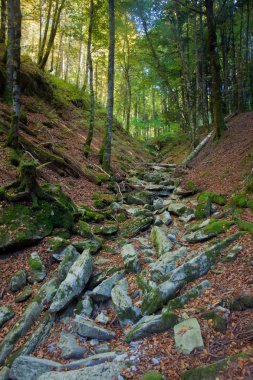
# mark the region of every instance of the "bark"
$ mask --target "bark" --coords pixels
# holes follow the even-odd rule
[[[89,75],[90,97],[90,116],[89,129],[87,137],[85,144],[84,151],[85,156],[88,157],[89,152],[93,137],[94,128],[95,108],[94,87],[94,79],[92,55],[92,35],[93,31],[94,13],[94,4],[93,0],[90,0],[90,19],[88,37],[88,59]]]
[[[53,1],[54,0],[50,0],[49,2],[47,15],[46,22],[44,30],[43,37],[41,32],[41,37],[39,46],[38,61],[38,65],[40,65],[43,57],[47,39],[49,28],[49,27],[51,16]],[[40,27],[42,32],[42,24]]]
[[[208,42],[210,62],[212,79],[212,105],[214,120],[214,125],[216,132],[216,137],[219,138],[223,135],[225,129],[224,114],[223,116],[222,106],[221,87],[220,68],[218,54],[217,49],[217,45],[216,26],[214,16],[214,0],[205,0],[206,14],[207,19],[208,35]]]
[[[8,7],[9,13],[8,20],[10,23],[9,28],[13,29],[11,34],[10,32],[11,39],[8,43],[10,51],[8,54],[11,59],[12,71],[11,69],[12,77],[12,90],[13,112],[11,127],[8,139],[7,145],[18,149],[19,131],[20,105],[20,68],[21,46],[21,17],[20,0],[8,0]]]
[[[102,149],[102,166],[105,171],[111,171],[111,152],[112,130],[113,122],[114,100],[114,81],[115,67],[114,69],[115,63],[115,11],[114,0],[108,0],[109,12],[109,47],[108,70],[108,88],[107,111],[107,126],[105,134],[104,141]]]
[[[6,25],[7,19],[6,15],[7,7],[7,0],[1,0],[1,20],[0,37],[0,44],[5,44],[6,42]]]

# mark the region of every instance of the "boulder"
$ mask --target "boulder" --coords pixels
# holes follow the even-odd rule
[[[102,328],[94,322],[94,321],[87,318],[84,318],[80,316],[76,316],[74,321],[73,324],[73,330],[77,333],[83,337],[88,338],[93,338],[101,340],[109,340],[114,338],[115,337],[114,333],[106,329]]]
[[[225,262],[231,262],[235,261],[239,254],[243,249],[243,248],[240,244],[236,244],[227,254],[222,261]]]
[[[143,191],[144,192],[139,192],[128,194],[125,200],[126,203],[130,205],[143,205],[147,204],[151,205],[152,203],[152,197],[149,192]]]
[[[11,277],[10,284],[10,288],[11,292],[16,292],[22,289],[23,289],[26,284],[27,278],[26,271],[22,269],[15,273],[14,276]]]
[[[91,256],[89,250],[85,250],[78,258],[74,263],[70,269],[66,278],[61,284],[58,289],[56,294],[50,307],[50,312],[54,313],[61,310],[71,301],[82,292],[85,286],[89,280],[92,272],[93,265]]]
[[[171,251],[173,247],[174,244],[168,239],[163,231],[163,230],[159,227],[156,226],[152,228],[151,235],[152,241],[154,246],[157,250],[158,254],[158,256],[161,256],[167,252]]]
[[[140,312],[134,308],[132,301],[128,293],[128,283],[126,279],[121,279],[115,286],[112,290],[112,299],[113,305],[118,317],[120,322],[122,326],[126,325],[128,323],[132,323],[137,321],[140,317]]]
[[[163,332],[175,326],[178,321],[177,315],[173,313],[164,313],[157,315],[145,316],[134,325],[131,329],[127,331],[127,333],[125,337],[125,341],[129,342],[136,339],[147,337],[155,333]]]
[[[45,279],[47,272],[46,274],[46,269],[38,253],[37,252],[33,252],[30,257],[29,259],[29,263],[30,271],[29,281],[34,282],[41,282]]]
[[[184,284],[202,276],[208,272],[211,267],[218,259],[222,250],[228,247],[233,242],[241,236],[240,232],[226,238],[217,244],[187,262],[184,263],[172,271],[169,279],[155,287],[147,287],[143,294],[142,309],[143,313],[151,314],[163,306],[164,303],[175,296],[176,292],[182,288]]]
[[[139,271],[140,267],[140,265],[137,252],[132,244],[128,244],[124,246],[123,246],[121,250],[121,254],[125,267],[128,272],[136,273]]]
[[[194,349],[202,349],[204,346],[200,327],[197,318],[189,318],[174,326],[174,333],[176,348],[178,351],[186,355],[190,354]]]
[[[209,224],[197,231],[189,233],[184,236],[184,240],[188,242],[193,243],[205,241],[222,233],[223,233],[229,228],[233,225],[233,221],[221,220],[218,221],[214,219]]]
[[[164,202],[163,200],[158,198],[159,199],[156,199],[153,201],[153,205],[155,210],[159,210],[163,208],[164,206]]]
[[[104,236],[111,236],[117,234],[118,230],[118,226],[115,224],[106,224],[108,225],[98,226],[97,226],[93,228],[93,232],[96,234]]]
[[[164,225],[169,226],[171,224],[173,220],[170,213],[168,211],[164,211],[161,215],[160,213],[160,218],[163,224],[166,224]]]
[[[202,193],[198,198],[198,205],[196,206],[195,213],[195,217],[197,220],[209,217],[211,214],[212,208],[210,196],[206,193]]]
[[[106,279],[102,282],[96,287],[93,290],[91,294],[92,299],[97,302],[102,302],[106,301],[111,298],[111,293],[113,288],[117,281],[118,281],[124,277],[125,272],[122,270],[117,272],[110,277]]]
[[[71,245],[70,245],[66,247],[66,249],[61,253],[63,253],[62,260],[58,268],[58,274],[61,281],[63,281],[66,277],[70,269],[79,256],[80,256],[75,247]]]
[[[33,292],[33,290],[31,286],[26,286],[18,297],[15,298],[15,303],[20,303],[25,301],[29,299],[31,296]]]
[[[168,211],[172,214],[177,216],[188,215],[193,213],[193,210],[187,206],[183,203],[177,203],[171,202],[168,207]]]
[[[59,284],[57,279],[53,278],[42,286],[35,297],[32,300],[25,309],[21,317],[14,326],[8,333],[2,341],[0,345],[0,365],[5,361],[6,357],[10,354],[18,340],[24,336],[34,324],[38,319],[41,315],[42,311],[49,305],[55,294]]]
[[[160,258],[150,265],[151,270],[150,271],[151,279],[156,282],[158,282],[166,277],[170,274],[170,272],[176,268],[177,261],[181,258],[186,255],[187,251],[187,247],[183,247],[177,250],[164,253],[163,255],[159,257]]]
[[[192,299],[194,299],[201,295],[205,290],[211,286],[210,282],[207,280],[205,280],[200,283],[183,294],[177,297],[172,300],[164,307],[163,311],[172,311],[176,309],[181,308]]]
[[[23,355],[25,356],[20,356],[15,359],[12,365],[10,372],[10,379],[15,380],[34,380],[39,378],[39,376],[43,374],[52,370],[59,370],[62,366],[62,365],[54,361],[49,360],[37,358],[32,356],[27,356]]]
[[[140,216],[130,219],[132,220],[128,220],[121,225],[121,234],[123,238],[132,238],[140,234],[140,232],[144,231],[149,228],[152,223],[153,223],[154,219],[153,217],[145,217]]]
[[[77,314],[83,317],[89,317],[92,315],[93,309],[93,302],[90,296],[91,295],[85,294],[82,299],[79,300],[77,306],[76,310],[76,314]]]
[[[79,379],[86,380],[95,380],[108,379],[118,378],[122,369],[124,366],[124,364],[119,362],[113,362],[111,363],[105,363],[93,366],[94,367],[88,367],[72,371],[64,372],[50,372],[46,373],[38,378],[38,380],[81,380]]]
[[[0,328],[9,320],[13,318],[15,314],[10,305],[8,305],[0,307]]]
[[[61,356],[62,358],[67,360],[72,359],[79,359],[84,357],[84,355],[87,351],[88,350],[78,344],[76,338],[74,334],[67,333],[63,333],[65,334],[62,334],[59,341],[57,345],[61,350]]]
[[[104,239],[93,236],[93,237],[94,238],[85,240],[77,241],[72,242],[72,244],[76,249],[79,253],[81,253],[85,250],[89,249],[90,250],[90,254],[95,254],[102,248],[103,242],[103,240]]]

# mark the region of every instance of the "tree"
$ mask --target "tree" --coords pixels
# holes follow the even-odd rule
[[[8,139],[7,145],[17,149],[19,144],[19,130],[20,108],[20,68],[21,46],[21,21],[22,19],[20,5],[20,0],[8,0],[8,28],[9,32],[8,35],[10,39],[8,42],[8,57],[9,57],[7,65],[10,64],[12,69],[8,72],[12,73],[12,77],[11,81],[12,89],[13,113],[11,127]]]
[[[112,131],[113,121],[114,99],[114,81],[115,67],[114,69],[115,63],[115,9],[114,0],[108,0],[109,16],[109,45],[108,68],[108,88],[107,111],[107,124],[105,132],[104,139],[100,154],[100,159],[102,166],[105,171],[111,171],[111,151]]]
[[[85,144],[84,151],[85,156],[88,157],[89,152],[93,137],[94,126],[95,108],[94,87],[93,81],[94,82],[92,55],[92,33],[93,29],[94,13],[94,1],[90,0],[90,20],[89,24],[88,41],[88,60],[89,74],[90,96],[90,120],[89,129],[87,137]]]
[[[205,0],[206,16],[207,20],[208,36],[208,44],[210,60],[211,71],[212,77],[212,102],[214,122],[214,126],[216,130],[216,137],[219,138],[223,135],[225,128],[225,124],[223,112],[222,108],[221,85],[221,81],[219,59],[217,49],[217,43],[216,26],[214,16],[214,0]]]
[[[5,45],[6,39],[6,20],[7,22],[6,16],[7,4],[7,0],[1,0],[1,20],[0,37],[0,44],[1,44]]]

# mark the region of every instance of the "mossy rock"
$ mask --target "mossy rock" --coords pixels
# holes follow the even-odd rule
[[[192,192],[192,194],[196,194],[199,190],[196,184],[191,180],[190,180],[186,182],[186,188]]]
[[[233,221],[222,220],[218,221],[214,220],[215,221],[211,221],[208,225],[200,230],[207,234],[214,233],[217,235],[222,233],[226,232],[227,229],[231,227],[234,223]]]
[[[106,216],[93,210],[87,206],[85,205],[81,205],[78,210],[78,211],[75,215],[75,216],[81,218],[79,219],[86,222],[90,221],[95,222],[99,222],[104,220]]]
[[[215,331],[225,334],[227,329],[227,321],[225,317],[221,315],[217,312],[213,311],[207,311],[201,315],[204,319],[213,321],[212,322],[212,327],[213,327]]]
[[[240,194],[234,195],[231,200],[231,202],[232,206],[236,207],[243,208],[247,207],[248,203],[247,196],[246,198],[245,194],[241,193]]]
[[[140,380],[163,380],[164,378],[162,374],[156,371],[152,371],[152,370],[147,372],[138,379]]]
[[[241,219],[237,218],[235,218],[235,220],[240,230],[240,231],[244,231],[250,233],[253,237],[253,223],[245,221]]]
[[[70,241],[59,236],[58,236],[51,238],[49,241],[49,250],[53,253],[55,254],[60,253],[70,244]]]
[[[38,253],[37,252],[33,252],[29,258],[29,261],[28,261],[31,273],[31,277],[30,278],[31,282],[42,282],[46,276],[46,269]]]
[[[121,234],[123,238],[131,238],[136,236],[141,232],[146,230],[153,223],[154,219],[153,217],[146,217],[138,216],[140,217],[133,218],[128,220],[121,225]]]
[[[118,226],[114,223],[110,223],[112,224],[108,224],[101,226],[97,226],[93,228],[93,232],[96,234],[104,236],[111,236],[117,234],[118,230]]]
[[[236,311],[242,311],[248,309],[252,309],[253,307],[253,295],[251,294],[241,294],[234,298],[234,299],[230,304],[230,309]]]
[[[92,195],[92,199],[94,200],[93,205],[98,209],[103,209],[109,207],[113,202],[117,202],[118,200],[118,196],[111,194],[96,193]]]
[[[196,206],[195,213],[195,218],[198,220],[209,217],[211,214],[211,200],[207,193],[201,193],[201,194],[198,199],[198,205]]]
[[[87,223],[81,220],[75,224],[73,228],[73,232],[76,234],[88,239],[92,239],[94,237],[91,226]]]

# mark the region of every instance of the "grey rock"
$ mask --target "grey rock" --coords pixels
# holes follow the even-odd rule
[[[138,254],[132,244],[126,244],[128,245],[123,246],[121,250],[121,254],[125,267],[128,272],[132,272],[135,273],[139,271],[140,265],[138,257]]]
[[[0,327],[1,327],[9,320],[13,318],[15,314],[10,305],[8,305],[0,307]]]
[[[103,312],[100,312],[97,316],[95,320],[95,322],[103,324],[107,324],[109,323],[111,319],[102,311]]]
[[[181,216],[185,214],[188,215],[193,214],[193,210],[187,206],[183,203],[176,203],[172,202],[168,207],[168,211],[172,212],[170,213],[177,216]]]
[[[185,223],[189,223],[191,221],[195,219],[195,214],[193,213],[188,215],[183,215],[179,217],[179,220]]]
[[[196,318],[189,318],[180,323],[175,326],[174,327],[174,332],[176,347],[176,349],[180,352],[184,354],[189,354],[195,349],[202,349],[204,346],[200,327],[198,322]]]
[[[92,355],[84,359],[83,359],[66,364],[65,367],[71,370],[77,369],[81,367],[82,366],[88,367],[92,367],[98,365],[102,363],[109,362],[114,360],[117,359],[118,355],[114,352],[108,352],[104,353]]]
[[[35,357],[29,356],[20,356],[15,359],[12,365],[10,372],[10,379],[15,380],[35,380],[39,378],[39,376],[43,374],[52,370],[57,370],[61,369],[62,365],[57,362],[45,359],[40,359]]]
[[[111,298],[111,295],[112,289],[116,283],[118,281],[124,277],[125,272],[122,270],[117,272],[107,279],[102,282],[95,288],[93,290],[91,294],[92,299],[93,299],[97,302],[102,302],[106,301]]]
[[[60,339],[58,343],[57,344],[58,346],[61,350],[61,357],[65,359],[79,359],[84,357],[84,355],[87,351],[88,350],[78,344],[76,338],[74,334],[69,334],[65,333],[63,334],[62,334]]]
[[[88,249],[81,254],[72,266],[68,273],[67,277],[61,284],[58,289],[56,294],[50,307],[50,312],[57,312],[61,310],[71,301],[82,292],[90,278],[92,271],[93,264],[92,259]]]
[[[163,223],[159,215],[158,214],[155,218],[154,225],[159,227],[163,225]]]
[[[27,277],[26,274],[25,270],[22,269],[14,274],[15,275],[11,277],[10,284],[10,289],[12,292],[16,292],[22,289],[23,289],[26,284]]]
[[[94,349],[97,354],[105,353],[110,352],[111,348],[108,344],[104,343],[105,344],[100,344],[96,345]]]
[[[108,363],[101,364],[91,367],[83,368],[78,370],[66,372],[52,372],[46,373],[38,378],[38,380],[81,380],[79,379],[86,380],[103,380],[101,379],[111,380],[119,375],[121,371],[124,366],[124,363],[116,362]]]
[[[103,243],[103,239],[102,238],[94,237],[91,239],[76,241],[72,242],[72,244],[76,249],[79,253],[81,253],[85,250],[89,249],[90,250],[90,254],[93,255],[97,253],[102,247]]]
[[[8,367],[3,367],[0,371],[0,380],[9,380],[10,368]]]
[[[18,297],[15,298],[15,303],[20,303],[25,301],[29,299],[31,296],[33,292],[33,290],[31,286],[26,286]]]
[[[157,250],[158,254],[158,256],[160,256],[167,252],[172,250],[173,246],[173,243],[168,239],[163,231],[160,227],[155,226],[155,227],[152,228],[151,235],[152,241],[154,246]]]
[[[30,257],[29,260],[29,264],[31,275],[29,280],[33,283],[34,282],[41,282],[45,279],[46,275],[47,275],[45,266],[42,261],[41,258],[37,252],[33,252]]]
[[[66,277],[71,267],[80,255],[79,254],[74,246],[70,245],[63,251],[64,253],[62,257],[62,260],[58,268],[58,274],[61,281],[63,281]]]
[[[187,247],[183,247],[175,251],[168,252],[159,257],[159,259],[155,261],[156,262],[150,265],[151,271],[151,279],[156,282],[160,281],[162,279],[170,274],[170,272],[176,268],[177,261],[181,258],[186,255],[187,251]]]
[[[156,199],[153,201],[153,205],[155,210],[159,210],[163,208],[164,206],[164,202],[163,200],[158,198],[159,199]]]
[[[131,322],[131,323],[136,321],[140,318],[136,310],[133,305],[132,300],[128,294],[128,283],[126,279],[123,279],[116,284],[112,291],[112,299],[113,305],[118,317],[121,324],[123,326],[128,323]]]
[[[73,324],[73,328],[75,332],[84,337],[91,338],[93,338],[101,340],[109,340],[114,338],[115,334],[112,332],[103,328],[102,328],[93,321],[89,319],[81,317],[82,316],[76,316],[74,321]]]
[[[136,339],[147,337],[155,333],[164,332],[170,328],[174,327],[178,320],[177,315],[173,313],[164,313],[157,315],[145,316],[134,325],[131,329],[127,331],[127,333],[125,337],[125,341],[129,342]]]
[[[218,235],[217,234],[216,232],[209,232],[207,233],[203,231],[205,230],[199,230],[185,235],[183,239],[188,242],[191,243],[203,242],[208,240]]]
[[[167,226],[171,224],[172,222],[173,221],[171,216],[169,212],[168,211],[164,211],[160,216],[160,218],[163,224],[167,225]]]
[[[86,293],[80,301],[79,299],[78,306],[78,310],[77,314],[82,316],[83,317],[89,317],[92,315],[93,309],[93,303],[91,298],[90,295],[86,295]]]
[[[237,258],[239,254],[243,249],[243,248],[240,244],[236,244],[227,254],[225,257],[222,261],[225,262],[233,262]]]

